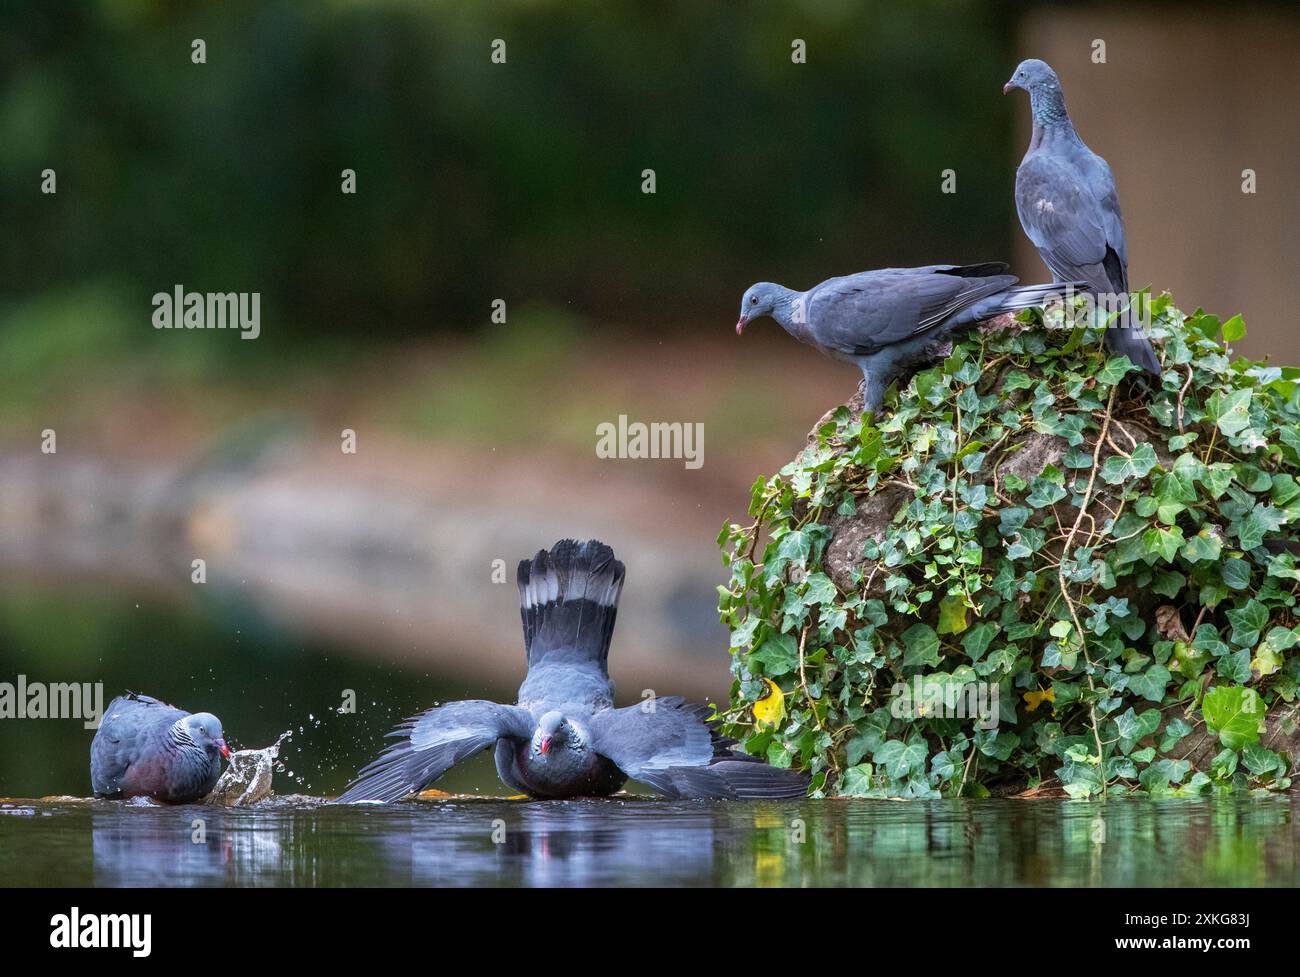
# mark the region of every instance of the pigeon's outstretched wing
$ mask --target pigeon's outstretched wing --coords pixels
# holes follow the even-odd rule
[[[988,263],[971,266],[928,266],[920,268],[884,269],[831,279],[815,287],[806,295],[806,313],[813,339],[825,349],[849,355],[869,355],[891,345],[903,343],[959,317],[963,311],[988,297],[1007,290],[1019,280],[1014,276],[1005,274],[1006,264]]]
[[[677,696],[656,699],[654,712],[645,711],[644,704],[600,712],[591,719],[592,748],[616,764],[624,773],[669,798],[738,799],[774,799],[803,797],[810,782],[805,774],[770,766],[761,759],[731,750],[734,742],[717,734],[707,720],[710,710],[708,706],[687,704]]]
[[[386,802],[396,800],[422,789],[442,776],[449,768],[476,753],[493,746],[502,737],[524,742],[530,738],[534,725],[532,715],[525,709],[484,700],[468,700],[448,703],[406,720],[387,735],[396,739],[378,758],[363,768],[335,803]]]

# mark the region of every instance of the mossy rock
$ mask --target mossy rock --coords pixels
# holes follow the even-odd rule
[[[907,380],[876,417],[862,418],[859,399],[826,414],[795,461],[753,486],[749,525],[729,524],[718,538],[733,576],[720,593],[720,613],[731,629],[734,683],[728,722],[749,750],[779,764],[809,767],[820,793],[883,797],[926,797],[1055,790],[1078,798],[1120,792],[1179,794],[1288,789],[1300,754],[1296,695],[1300,672],[1300,568],[1300,371],[1233,357],[1228,345],[1245,333],[1240,319],[1181,313],[1166,296],[1144,301],[1165,374],[1157,381],[1103,350],[1100,331],[1027,317],[966,335],[943,361]]]

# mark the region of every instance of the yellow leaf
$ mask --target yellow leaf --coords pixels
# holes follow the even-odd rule
[[[771,679],[763,678],[768,690],[768,694],[753,704],[753,711],[756,723],[760,727],[770,726],[774,727],[787,715],[784,703],[784,695],[779,687]]]
[[[1038,706],[1045,701],[1050,702],[1054,704],[1055,700],[1054,688],[1049,688],[1045,690],[1027,692],[1022,695],[1030,711],[1035,711]]]

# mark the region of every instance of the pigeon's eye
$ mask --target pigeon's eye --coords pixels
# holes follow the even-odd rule
[[[757,302],[757,296],[751,296],[750,301],[750,305],[755,305]]]
[[[207,731],[205,727],[201,727],[200,726],[199,731],[201,735],[207,735]]]

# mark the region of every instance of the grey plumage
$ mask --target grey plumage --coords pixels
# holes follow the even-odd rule
[[[210,713],[192,714],[145,695],[130,693],[112,700],[91,743],[91,779],[94,796],[116,798],[147,796],[166,802],[181,803],[197,800],[211,792],[221,773],[221,756],[230,756],[220,721]]]
[[[937,347],[959,328],[1009,312],[1041,305],[1052,295],[1065,296],[1070,284],[1017,286],[1017,277],[1005,273],[1007,265],[997,262],[963,266],[943,264],[909,268],[888,268],[829,279],[802,293],[767,281],[752,285],[742,298],[737,334],[753,319],[769,315],[796,339],[837,360],[854,363],[862,372],[864,411],[878,410],[890,381],[932,358]]]
[[[457,762],[493,746],[499,777],[512,788],[536,798],[606,796],[619,790],[630,777],[669,797],[746,799],[803,796],[809,783],[805,775],[777,768],[733,750],[734,742],[718,734],[709,720],[709,709],[672,696],[621,709],[613,709],[613,685],[608,676],[607,661],[625,570],[609,547],[597,541],[563,540],[519,564],[518,581],[528,670],[514,706],[479,700],[451,702],[408,719],[387,735],[395,741],[375,760],[362,769],[337,803],[397,801],[431,784]]]
[[[1019,87],[1030,94],[1033,129],[1030,144],[1016,174],[1016,204],[1021,226],[1058,282],[1082,280],[1093,294],[1116,296],[1117,317],[1105,333],[1106,346],[1156,377],[1161,373],[1157,357],[1128,304],[1128,257],[1124,226],[1113,175],[1107,162],[1088,148],[1076,131],[1069,116],[1058,76],[1045,62],[1032,58],[1021,63],[1003,89],[1004,93]]]

